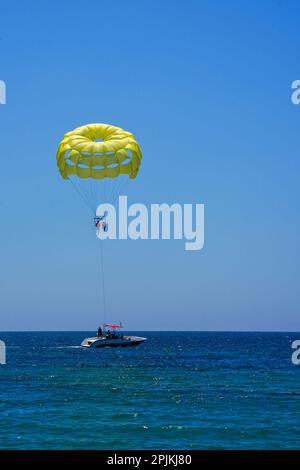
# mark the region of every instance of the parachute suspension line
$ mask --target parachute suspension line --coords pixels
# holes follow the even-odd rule
[[[73,186],[74,188],[85,203],[90,210],[92,211],[93,215],[95,215],[94,212],[94,211],[88,200],[79,188],[75,184],[70,177],[69,180]]]
[[[112,182],[109,193],[108,198],[109,202],[112,204],[114,202],[113,195],[118,192],[118,187],[120,187],[121,186],[123,182],[122,177],[121,180],[117,180],[115,179],[111,180]]]
[[[117,192],[113,195],[112,204],[114,204],[116,200],[117,200],[121,193],[125,188],[127,185],[129,181],[129,178],[126,179],[126,180],[122,182],[122,183],[117,190]]]
[[[110,190],[109,196],[109,200],[112,204],[114,202],[114,198],[113,197],[114,194],[117,194],[118,190],[122,185],[123,184],[123,180],[121,178],[121,181],[116,181],[116,184],[113,184]]]
[[[106,311],[106,302],[105,287],[104,268],[104,263],[103,246],[104,240],[101,240],[100,243],[101,247],[100,248],[100,258],[102,285],[102,290],[103,310],[103,316],[104,326],[107,322]]]
[[[118,196],[123,188],[129,180],[129,178],[125,178],[127,179],[123,179],[111,188],[109,195],[109,199],[108,199],[111,204],[114,204]]]
[[[91,190],[91,186],[88,180],[77,180],[76,183],[81,192],[86,199],[87,202],[94,215],[95,215],[95,201],[93,197],[93,194]]]
[[[103,189],[103,185],[98,183],[100,182],[97,180],[92,180],[91,183],[91,190],[93,203],[95,208],[97,208],[100,203],[103,202],[103,196],[102,198]]]
[[[128,179],[126,176],[125,178],[121,178],[119,182],[118,180],[117,183],[112,189],[112,191],[110,195],[111,201],[115,202],[115,196],[119,193],[121,189],[124,185],[125,182],[129,180]]]
[[[89,186],[89,190],[90,200],[93,202],[95,200],[93,188],[93,181],[91,181],[91,184]]]

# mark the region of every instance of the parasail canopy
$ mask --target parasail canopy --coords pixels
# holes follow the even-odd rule
[[[140,148],[133,134],[118,127],[106,124],[97,123],[95,124],[90,124],[79,127],[70,132],[66,133],[58,148],[56,157],[60,173],[64,179],[68,179],[72,174],[84,179],[89,178],[100,180],[106,178],[115,178],[121,175],[128,175],[132,180],[136,177],[139,169],[142,157]]]

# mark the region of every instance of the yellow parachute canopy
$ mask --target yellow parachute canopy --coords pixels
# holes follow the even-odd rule
[[[70,132],[65,135],[58,148],[56,157],[60,173],[63,178],[67,179],[72,175],[76,175],[80,178],[84,179],[89,178],[100,180],[106,178],[115,178],[121,175],[128,175],[132,180],[136,177],[141,163],[142,155],[140,148],[134,136],[121,128],[106,124],[96,123],[79,127]]]

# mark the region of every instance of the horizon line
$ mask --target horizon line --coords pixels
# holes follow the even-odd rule
[[[164,333],[165,332],[179,332],[202,333],[299,333],[300,335],[300,330],[178,330],[180,329],[172,330],[155,330],[139,329],[135,330],[131,329],[125,329],[122,331],[139,332],[149,332],[149,333],[153,332],[157,333],[158,332]],[[61,330],[0,330],[0,334],[3,333],[78,333],[90,333],[96,329],[86,330],[66,330]]]

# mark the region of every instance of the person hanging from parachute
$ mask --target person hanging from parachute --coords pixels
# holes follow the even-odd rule
[[[108,224],[106,220],[105,216],[100,216],[102,217],[94,217],[94,224],[97,230],[98,231],[104,230],[102,231],[106,232],[108,231]]]

